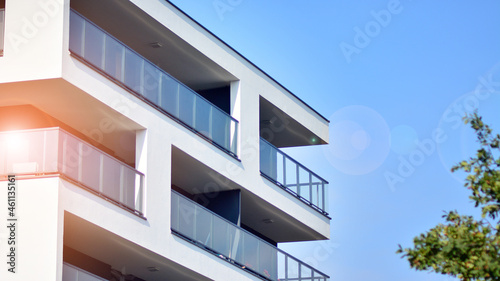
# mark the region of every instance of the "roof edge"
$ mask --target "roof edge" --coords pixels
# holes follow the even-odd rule
[[[300,98],[279,82],[263,70],[248,59],[235,49],[228,44],[223,40],[208,29],[193,18],[173,3],[169,0],[163,0],[167,2],[180,12],[191,20],[199,26],[226,46],[262,73],[287,92],[297,99],[324,120],[330,124],[330,120],[329,120],[321,114]]]

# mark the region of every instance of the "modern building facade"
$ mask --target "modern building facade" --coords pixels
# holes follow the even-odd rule
[[[328,140],[328,121],[287,89],[168,1],[162,0],[0,0],[0,191],[0,215],[7,227],[0,228],[0,252],[6,261],[0,272],[0,280],[45,280],[49,281],[130,280],[329,280],[325,274],[277,248],[278,243],[329,239],[328,182],[283,152],[280,148],[326,144]]]

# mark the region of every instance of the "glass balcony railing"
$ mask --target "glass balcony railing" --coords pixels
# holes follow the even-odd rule
[[[4,23],[5,11],[4,9],[0,9],[0,56],[3,55],[4,45]]]
[[[63,267],[63,272],[62,281],[107,281],[107,279],[102,278],[86,271],[77,267],[74,266],[64,262]]]
[[[263,176],[280,186],[323,214],[328,215],[328,182],[317,175],[271,144],[262,138],[260,140],[260,171]]]
[[[72,10],[70,20],[70,42],[69,47],[72,54],[82,59],[115,82],[123,86],[188,127],[195,132],[232,155],[236,157],[237,149],[237,133],[238,121],[223,111],[155,65],[76,12]]]
[[[137,214],[142,215],[144,175],[126,164],[59,128],[46,128],[41,129],[4,132],[0,132],[0,175],[4,176],[9,174],[22,175],[41,175],[60,174],[66,178],[79,184],[96,193]]]
[[[172,214],[171,227],[173,232],[222,258],[242,268],[269,280],[278,281],[289,281],[293,280],[302,281],[326,281],[329,277],[297,259],[219,216],[209,210],[177,193],[172,190]]]

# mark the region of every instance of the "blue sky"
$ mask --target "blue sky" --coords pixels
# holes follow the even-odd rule
[[[478,108],[484,119],[500,132],[500,2],[491,0],[479,1],[416,1],[406,0],[346,1],[324,1],[171,0],[178,6],[325,116],[331,120],[329,147],[288,148],[287,152],[330,182],[331,241],[284,244],[279,246],[292,254],[309,262],[331,276],[331,280],[353,281],[366,280],[374,281],[453,280],[449,277],[410,270],[407,262],[395,254],[398,244],[410,247],[413,237],[439,223],[444,210],[458,210],[464,214],[477,214],[463,185],[463,175],[449,173],[451,165],[472,155],[476,148],[472,131],[459,121],[464,112]]]

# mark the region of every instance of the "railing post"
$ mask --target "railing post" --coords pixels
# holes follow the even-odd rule
[[[285,255],[285,281],[288,281],[288,256]]]
[[[279,151],[272,147],[271,146],[271,150],[276,150],[276,155],[280,154],[282,156],[283,160],[283,184],[286,188],[287,185],[287,181],[286,168],[286,157],[280,153],[279,152]]]
[[[302,281],[302,276],[301,271],[302,267],[300,263],[298,263],[298,280],[301,281]]]
[[[322,210],[326,211],[326,201],[325,197],[326,197],[325,187],[325,183],[322,181],[321,181],[322,197]]]
[[[313,199],[313,194],[312,179],[312,175],[309,171],[309,197],[310,195],[309,200],[312,201],[310,202],[314,204]]]
[[[300,168],[298,164],[296,163],[295,162],[296,168],[296,187],[298,196],[300,197]]]

